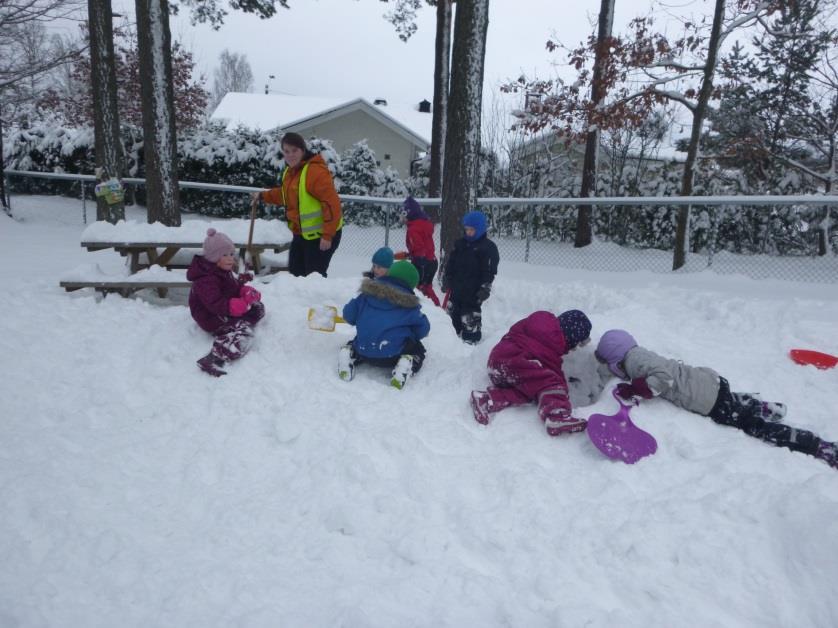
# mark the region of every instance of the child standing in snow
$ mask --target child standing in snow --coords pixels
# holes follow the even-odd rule
[[[394,260],[394,252],[388,247],[380,247],[373,255],[371,260],[372,264],[371,269],[363,273],[363,276],[372,279],[379,278],[386,275]]]
[[[471,404],[475,420],[487,425],[491,414],[512,406],[536,402],[539,416],[544,423],[550,436],[581,431],[586,428],[586,420],[572,417],[567,384],[562,368],[563,356],[590,341],[591,322],[581,310],[568,310],[557,316],[547,311],[537,311],[513,325],[491,352],[487,364],[492,385],[485,391],[471,391]]]
[[[457,334],[468,344],[475,344],[480,341],[482,330],[482,304],[489,298],[493,281],[496,275],[499,261],[498,247],[487,237],[487,220],[485,215],[477,210],[466,214],[463,219],[464,237],[454,242],[454,247],[445,263],[444,280],[444,290],[451,290],[447,309]]]
[[[716,423],[736,427],[749,435],[770,443],[813,456],[838,469],[838,448],[835,443],[824,441],[811,432],[779,423],[787,412],[782,403],[764,401],[756,394],[731,392],[728,381],[710,368],[690,366],[674,360],[665,358],[639,346],[627,331],[616,329],[605,332],[600,340],[595,353],[598,361],[607,365],[611,372],[622,379],[630,379],[631,383],[619,383],[616,394],[627,400],[650,399],[658,395],[682,408],[710,418]]]
[[[260,293],[245,283],[249,277],[241,275],[237,279],[232,272],[237,265],[234,245],[228,236],[210,228],[203,244],[203,255],[195,255],[187,273],[187,279],[192,282],[189,300],[191,315],[200,327],[214,336],[214,342],[211,351],[197,362],[202,370],[216,377],[226,374],[222,367],[228,362],[241,358],[248,350],[252,341],[254,325],[265,315]]]
[[[406,238],[407,255],[419,273],[418,289],[436,305],[440,306],[440,301],[433,288],[433,280],[438,268],[433,237],[434,231],[434,225],[416,200],[408,195],[403,207],[404,216],[407,225]]]
[[[357,327],[357,336],[340,349],[338,375],[346,381],[352,381],[357,363],[365,362],[378,366],[393,367],[390,385],[402,389],[408,378],[420,370],[425,357],[425,348],[420,340],[429,334],[430,323],[422,312],[418,297],[413,292],[419,279],[418,271],[409,261],[398,261],[393,264],[386,275],[377,279],[363,279],[359,294],[344,306],[342,314],[345,321]]]

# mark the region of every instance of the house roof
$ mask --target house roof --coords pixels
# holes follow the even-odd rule
[[[281,94],[268,94],[228,92],[211,115],[211,120],[227,122],[227,128],[234,128],[241,125],[253,129],[268,130],[278,128],[288,131],[326,121],[357,110],[364,111],[425,151],[430,144],[432,115],[406,106],[374,105],[362,98],[349,99],[304,97]]]

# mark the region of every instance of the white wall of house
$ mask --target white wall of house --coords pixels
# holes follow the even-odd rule
[[[367,139],[382,168],[388,165],[396,169],[403,180],[410,175],[411,162],[418,157],[419,151],[415,145],[393,130],[363,111],[356,110],[336,118],[313,124],[306,123],[287,127],[283,130],[296,132],[306,137],[314,136],[331,140],[335,149],[341,153],[360,140]]]

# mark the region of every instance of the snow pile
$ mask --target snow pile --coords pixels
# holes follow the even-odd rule
[[[789,404],[788,422],[837,440],[838,372],[797,366],[785,354],[793,346],[838,353],[838,299],[833,292],[812,299],[806,286],[758,282],[735,277],[600,273],[501,264],[497,285],[485,308],[485,342],[472,348],[457,340],[443,312],[423,301],[432,326],[424,369],[401,391],[390,388],[388,372],[361,366],[351,384],[336,378],[337,349],[353,335],[346,324],[327,334],[306,329],[308,307],[343,303],[353,296],[370,261],[367,252],[339,249],[330,279],[277,276],[259,287],[268,312],[249,355],[217,381],[195,367],[211,340],[191,321],[182,289],[169,298],[95,298],[88,290],[67,295],[57,287],[57,275],[68,266],[106,258],[79,248],[82,227],[57,218],[66,208],[59,199],[14,199],[30,220],[19,224],[0,215],[0,288],[5,306],[0,341],[8,365],[0,386],[4,407],[0,438],[3,515],[0,519],[0,625],[5,626],[550,626],[837,626],[838,473],[815,459],[773,447],[656,399],[632,411],[635,422],[658,438],[659,452],[631,467],[602,457],[583,434],[551,439],[531,408],[505,410],[486,428],[472,420],[467,392],[486,385],[485,358],[509,325],[535,309],[581,308],[593,319],[595,337],[611,327],[624,327],[654,351],[718,369],[737,390],[760,392]],[[617,404],[606,394],[577,414],[614,413]],[[588,346],[573,361],[592,359]]]

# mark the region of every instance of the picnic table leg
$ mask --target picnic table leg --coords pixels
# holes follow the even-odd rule
[[[156,259],[154,263],[163,267],[166,267],[175,255],[180,249],[179,247],[167,247]]]
[[[148,265],[149,269],[152,265],[157,264],[158,255],[157,257],[157,249],[153,247],[149,247],[146,252],[148,259]]]

